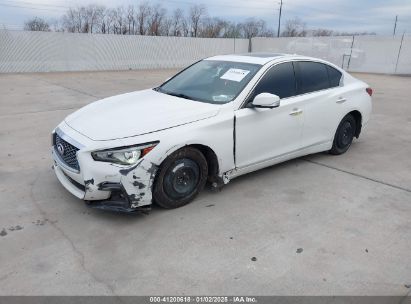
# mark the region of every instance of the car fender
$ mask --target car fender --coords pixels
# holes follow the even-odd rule
[[[361,115],[362,121],[361,120],[361,125],[363,125],[364,117],[364,110],[358,107],[350,107],[346,109],[336,122],[333,129],[333,134],[335,134],[337,130],[339,125],[344,117],[348,114],[354,111],[358,111]],[[330,139],[333,140],[334,140],[334,138]]]
[[[151,204],[152,198],[152,188],[154,184],[154,180],[160,166],[166,158],[179,149],[193,145],[201,145],[207,147],[213,151],[217,157],[219,171],[217,176],[221,177],[226,172],[234,168],[233,144],[234,112],[231,105],[226,111],[222,111],[217,116],[177,127],[132,138],[122,139],[123,144],[126,146],[135,144],[156,141],[160,142],[156,147],[136,164],[128,168],[120,170],[121,175],[121,183],[124,187],[132,204],[132,208],[135,208]]]

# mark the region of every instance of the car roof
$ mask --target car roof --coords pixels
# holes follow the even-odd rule
[[[238,54],[220,55],[215,56],[204,59],[207,60],[229,61],[238,62],[242,62],[247,63],[258,64],[263,65],[269,62],[276,60],[293,59],[297,59],[316,60],[316,59],[304,56],[295,55],[280,53],[251,52],[251,53]]]

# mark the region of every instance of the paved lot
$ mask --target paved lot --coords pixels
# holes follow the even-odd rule
[[[57,181],[51,169],[49,133],[64,117],[83,105],[106,96],[149,87],[162,81],[175,72],[171,70],[158,71],[28,74],[0,75],[0,294],[47,295],[71,294],[92,295],[99,294],[110,295],[189,294],[316,295],[320,294],[373,295],[405,295],[410,293],[411,275],[411,104],[410,98],[411,78],[362,74],[356,75],[374,87],[374,112],[368,129],[344,156],[320,154],[287,162],[234,180],[219,193],[204,191],[194,203],[180,209],[167,211],[156,208],[149,216],[140,215],[134,216],[106,213],[88,209],[82,202],[69,194]]]

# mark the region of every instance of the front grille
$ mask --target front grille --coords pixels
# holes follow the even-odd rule
[[[56,151],[56,153],[65,164],[69,167],[78,171],[79,171],[79,165],[77,160],[76,153],[79,149],[64,140],[56,133],[54,137],[54,147]],[[61,146],[63,149],[63,153],[61,153]]]

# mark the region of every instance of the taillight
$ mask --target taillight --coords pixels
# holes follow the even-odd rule
[[[368,96],[372,96],[373,92],[372,88],[368,87],[367,89],[366,87],[366,92],[370,95]]]

